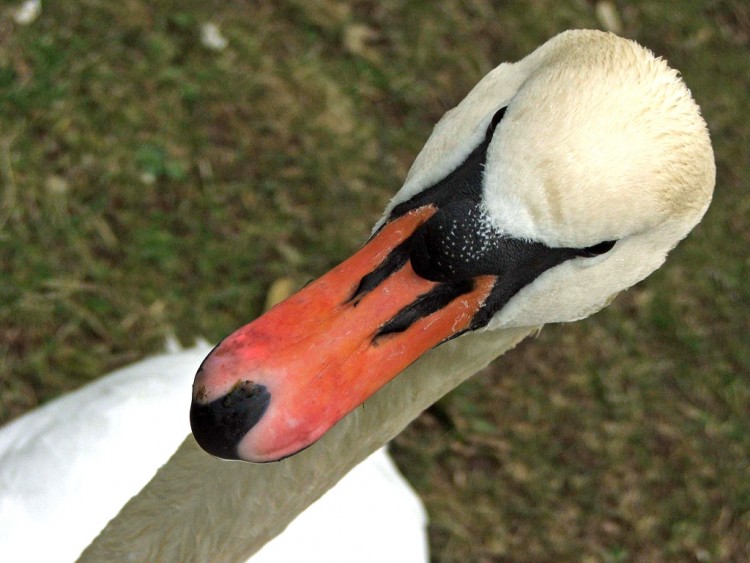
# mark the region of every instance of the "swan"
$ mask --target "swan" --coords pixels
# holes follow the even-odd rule
[[[243,560],[280,533],[293,518],[362,460],[401,431],[423,409],[545,323],[575,321],[602,309],[620,292],[647,277],[702,218],[710,202],[716,175],[709,134],[698,108],[676,71],[636,43],[603,32],[578,30],[558,34],[517,63],[503,63],[481,80],[462,102],[439,121],[367,243],[358,253],[260,318],[224,339],[202,363],[194,380],[191,419],[193,432],[143,490],[131,499],[84,552],[80,560]],[[213,456],[260,462],[255,464],[220,461]]]
[[[0,428],[0,560],[14,562],[73,561],[130,497],[138,493],[190,431],[185,409],[194,373],[211,347],[202,341],[189,349],[181,349],[174,339],[167,340],[167,352],[119,369],[76,391],[52,401]],[[302,513],[286,531],[251,558],[251,563],[279,563],[302,560],[325,563],[349,563],[354,547],[369,545],[365,561],[427,562],[426,514],[420,500],[382,447],[351,471],[345,478]],[[391,542],[371,542],[373,534],[392,538]]]

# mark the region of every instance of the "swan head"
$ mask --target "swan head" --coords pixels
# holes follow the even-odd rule
[[[208,357],[195,378],[191,419],[196,440],[209,452],[224,457],[260,461],[278,460],[305,448],[428,349],[469,331],[527,327],[577,320],[601,309],[618,293],[641,280],[661,265],[669,251],[700,221],[710,202],[716,172],[709,136],[699,110],[677,72],[639,45],[610,34],[592,31],[570,31],[557,36],[517,63],[500,65],[477,84],[467,97],[440,120],[365,246],[357,254],[256,321],[231,334]]]
[[[466,98],[440,120],[409,172],[406,183],[392,201],[379,225],[387,221],[390,213],[458,167],[489,130],[494,127],[484,166],[480,212],[486,228],[510,238],[539,242],[553,248],[590,248],[595,256],[581,256],[546,271],[523,289],[491,318],[488,329],[580,320],[604,307],[619,292],[642,280],[662,264],[667,254],[701,220],[711,200],[715,178],[714,159],[708,132],[696,103],[677,72],[640,45],[608,33],[592,31],[569,31],[554,37],[520,62],[500,65],[479,82]],[[498,123],[491,123],[503,111]]]

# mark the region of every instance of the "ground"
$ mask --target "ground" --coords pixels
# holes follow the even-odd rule
[[[718,168],[716,197],[703,222],[670,257],[665,267],[591,319],[571,325],[549,326],[441,401],[398,438],[393,449],[397,462],[428,504],[433,561],[750,561],[750,349],[748,345],[750,174],[750,7],[741,0],[669,3],[542,0],[506,3],[483,0],[413,1],[166,2],[81,0],[44,3],[36,19],[19,16],[20,1],[0,4],[0,423],[116,367],[161,349],[168,334],[189,345],[197,336],[215,341],[260,312],[269,287],[280,278],[300,285],[338,262],[363,241],[438,118],[500,61],[517,59],[563,29],[620,27],[620,34],[643,43],[680,70],[702,108],[712,134]],[[200,39],[215,24],[213,41]]]

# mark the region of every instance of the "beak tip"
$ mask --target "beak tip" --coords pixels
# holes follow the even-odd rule
[[[238,453],[238,445],[248,432],[261,420],[271,402],[271,394],[265,386],[248,380],[237,382],[228,393],[207,403],[200,402],[200,395],[193,400],[190,411],[190,421],[193,434],[199,445],[210,454],[225,459],[242,459]]]

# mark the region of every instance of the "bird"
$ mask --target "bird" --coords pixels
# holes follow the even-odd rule
[[[667,255],[701,220],[711,201],[715,180],[715,166],[709,133],[695,101],[675,69],[633,41],[595,30],[572,30],[556,35],[518,62],[497,66],[439,121],[365,245],[349,259],[217,345],[198,368],[192,391],[191,434],[139,494],[132,498],[83,553],[81,560],[243,560],[279,534],[295,516],[371,453],[394,437],[425,408],[544,324],[580,320],[603,308],[617,295],[661,267]]]
[[[92,383],[56,399],[0,428],[0,560],[17,562],[74,561],[123,504],[147,483],[158,468],[164,464],[190,431],[185,402],[189,397],[193,375],[211,347],[202,339],[189,349],[182,349],[174,338],[168,338],[165,352],[104,375]],[[352,470],[346,477],[296,519],[292,525],[249,560],[253,563],[281,563],[298,560],[349,563],[352,550],[373,534],[390,537],[392,541],[373,544],[359,561],[384,561],[427,563],[426,513],[418,496],[398,470],[383,447]]]

